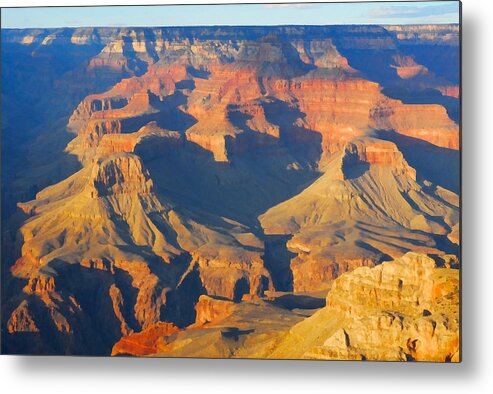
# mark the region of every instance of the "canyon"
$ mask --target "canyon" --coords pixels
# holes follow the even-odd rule
[[[460,120],[459,25],[354,26],[327,26],[2,29],[2,353],[180,357],[288,358],[460,362]]]

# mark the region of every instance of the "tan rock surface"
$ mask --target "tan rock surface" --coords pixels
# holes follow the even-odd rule
[[[401,258],[372,268],[362,267],[342,276],[335,281],[327,297],[327,306],[306,320],[296,325],[279,342],[279,347],[272,352],[271,357],[285,357],[289,356],[318,359],[346,359],[402,361],[410,360],[439,362],[448,361],[459,361],[459,310],[458,306],[459,288],[458,270],[437,268],[433,259],[424,255],[409,253]]]
[[[297,196],[270,209],[259,218],[266,234],[294,234],[286,244],[287,248],[296,255],[291,261],[295,291],[311,291],[329,288],[331,281],[343,273],[359,266],[373,266],[389,256],[398,257],[408,251],[443,254],[435,240],[435,236],[451,233],[458,220],[458,204],[443,204],[439,189],[430,193],[416,181],[416,171],[408,165],[402,154],[393,143],[366,137],[360,137],[346,144],[346,148],[328,164],[323,175]]]

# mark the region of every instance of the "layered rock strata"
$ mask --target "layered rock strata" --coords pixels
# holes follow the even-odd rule
[[[333,284],[327,298],[327,306],[309,318],[293,327],[280,342],[279,348],[272,353],[272,357],[281,357],[284,352],[305,358],[322,359],[409,361],[456,362],[460,360],[459,345],[459,279],[457,269],[437,268],[434,260],[427,256],[409,252],[401,258],[372,268],[362,267],[340,277]]]

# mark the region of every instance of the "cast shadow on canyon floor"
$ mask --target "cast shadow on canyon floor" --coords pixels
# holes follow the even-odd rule
[[[456,150],[439,147],[428,142],[419,139],[388,131],[377,131],[378,138],[390,141],[396,144],[406,160],[416,171],[418,181],[421,179],[429,180],[435,184],[459,194],[460,192],[460,152]]]
[[[168,197],[179,203],[180,207],[193,211],[199,210],[206,211],[215,215],[229,218],[252,227],[258,227],[257,217],[273,206],[292,197],[316,179],[320,174],[312,168],[321,155],[321,138],[319,134],[306,129],[302,130],[309,143],[306,151],[297,156],[289,146],[294,142],[254,131],[245,124],[249,117],[243,114],[234,114],[231,121],[244,132],[233,138],[226,138],[225,144],[228,149],[228,162],[216,161],[212,152],[184,138],[182,149],[171,152],[165,157],[141,157],[153,180],[157,190],[164,198]],[[301,168],[297,170],[289,168],[294,163],[301,163]],[[246,146],[246,152],[239,152],[238,144]],[[289,126],[279,124],[281,132]]]

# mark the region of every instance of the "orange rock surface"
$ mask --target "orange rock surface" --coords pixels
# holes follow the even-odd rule
[[[120,355],[143,356],[157,353],[159,350],[159,341],[165,340],[165,338],[179,331],[178,328],[169,323],[163,323],[159,322],[138,333],[135,333],[122,337],[113,347],[111,355],[114,356]]]
[[[227,300],[220,299],[216,299],[208,296],[202,295],[199,299],[195,307],[196,311],[196,324],[205,324],[211,322],[217,322],[232,314],[235,309],[235,303]]]
[[[39,332],[39,329],[29,311],[28,303],[25,299],[14,311],[10,317],[8,324],[8,333],[21,332]]]

